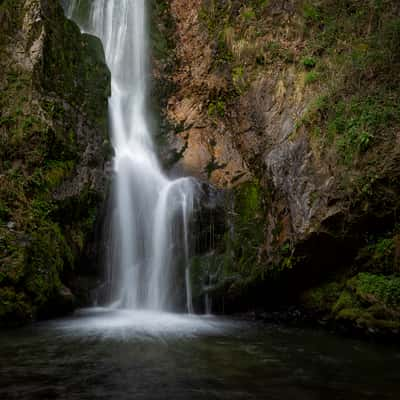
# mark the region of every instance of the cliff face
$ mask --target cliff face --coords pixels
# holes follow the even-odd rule
[[[397,1],[319,0],[222,1],[218,0],[157,1],[156,31],[168,35],[167,51],[155,53],[155,75],[161,83],[155,86],[163,100],[164,128],[160,142],[176,155],[165,160],[223,189],[230,189],[230,199],[219,210],[225,208],[225,223],[213,227],[214,237],[211,243],[199,245],[208,255],[194,259],[194,280],[206,280],[216,299],[224,297],[225,307],[234,309],[276,305],[289,300],[301,304],[315,316],[342,322],[361,329],[378,329],[393,332],[400,328],[399,241],[398,209],[400,202],[400,97],[400,6]],[[174,42],[170,38],[175,31]]]
[[[107,133],[107,100],[110,82],[101,44],[97,38],[81,34],[77,26],[65,18],[60,2],[47,0],[5,0],[0,3],[0,181],[0,323],[24,322],[38,316],[51,315],[73,307],[77,296],[85,297],[87,293],[76,279],[76,275],[90,274],[95,256],[95,247],[92,236],[106,189],[105,164],[110,155]]]

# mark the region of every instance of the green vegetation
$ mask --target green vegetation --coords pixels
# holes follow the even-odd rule
[[[265,271],[264,267],[261,262],[261,246],[264,236],[264,230],[263,221],[265,217],[265,208],[263,190],[258,181],[249,181],[238,186],[233,193],[233,207],[229,209],[227,218],[233,229],[226,231],[218,251],[211,256],[204,256],[196,257],[194,261],[194,273],[198,277],[202,268],[217,276],[216,287],[222,286],[226,283],[232,285],[231,290],[245,290],[251,283],[263,278]]]
[[[289,138],[294,142],[301,136],[309,141],[313,172],[322,170],[332,176],[334,185],[329,189],[333,204],[343,208],[343,220],[341,224],[324,227],[331,236],[345,241],[350,230],[355,257],[349,255],[348,265],[338,265],[331,271],[329,280],[303,294],[303,303],[309,308],[329,318],[366,329],[373,327],[392,329],[398,328],[398,282],[400,249],[398,233],[394,226],[398,221],[398,149],[393,145],[397,142],[400,125],[400,16],[397,2],[393,0],[307,0],[295,2],[293,10],[280,9],[278,3],[204,0],[200,15],[200,19],[212,45],[214,58],[213,73],[230,77],[227,92],[235,94],[229,100],[229,107],[235,110],[236,105],[248,102],[250,88],[258,90],[265,81],[283,83],[286,105],[276,108],[283,112],[301,108],[308,110],[295,122],[296,128]],[[246,213],[246,205],[236,209],[231,218],[233,235],[225,237],[225,252],[233,257],[218,258],[219,270],[225,268],[226,276],[234,276],[237,281],[263,280],[267,276],[286,277],[291,271],[306,267],[296,236],[292,238],[284,220],[274,221],[274,227],[267,234],[268,258],[264,257],[260,243],[265,239],[265,220],[261,232],[246,230],[246,224],[236,213],[243,217]],[[257,169],[256,161],[250,159],[253,175],[264,178],[269,175]],[[222,120],[227,115],[217,112],[214,103],[209,109],[209,115]],[[312,205],[323,199],[320,192],[314,191],[309,198]],[[240,191],[235,191],[236,204],[240,204]],[[361,224],[360,232],[355,231],[357,222]],[[248,246],[243,244],[245,237],[249,237]],[[252,220],[252,226],[256,228],[257,218]],[[263,208],[268,197],[264,192]],[[277,201],[282,202],[280,190]]]
[[[4,1],[0,6],[7,16],[12,12],[12,20],[2,25],[0,38],[8,38],[7,46],[0,40],[0,108],[2,112],[0,119],[0,325],[23,323],[51,310],[53,302],[58,301],[63,284],[64,277],[74,269],[93,230],[95,218],[102,196],[89,187],[90,182],[79,187],[72,182],[84,162],[89,168],[102,167],[103,157],[101,143],[107,143],[107,99],[110,92],[108,70],[105,64],[103,49],[99,40],[89,35],[81,35],[77,26],[64,18],[61,6],[56,2],[49,5],[40,22],[45,26],[46,34],[40,67],[31,72],[14,60],[14,53],[17,39],[14,30],[20,30],[24,14],[19,1]],[[88,141],[101,151],[92,158],[84,159],[84,154]],[[25,33],[32,36],[29,40],[35,40],[35,35],[41,33],[39,28]],[[60,194],[64,185],[72,189],[72,194]]]
[[[218,100],[211,102],[208,107],[208,115],[211,117],[215,117],[217,116],[224,117],[226,108],[225,100],[219,99]]]
[[[303,66],[307,69],[313,69],[316,65],[316,61],[314,57],[304,57],[302,60],[302,62]]]
[[[304,3],[303,10],[303,16],[307,24],[316,23],[322,20],[320,12],[318,6],[314,5],[313,2],[307,1]]]
[[[400,104],[398,94],[393,92],[385,93],[380,92],[366,94],[362,96],[351,95],[345,98],[341,97],[321,97],[319,102],[315,102],[312,113],[302,120],[305,126],[315,129],[319,124],[319,131],[326,143],[330,145],[334,142],[339,156],[339,160],[348,165],[352,163],[357,155],[361,155],[371,148],[372,145],[379,139],[389,140],[394,135],[393,126],[400,124]]]
[[[399,316],[400,318],[400,278],[396,276],[385,276],[377,274],[364,273],[358,274],[352,278],[345,281],[328,283],[310,290],[303,295],[302,302],[308,309],[313,311],[326,318],[334,319],[338,323],[350,325],[355,328],[369,331],[377,329],[387,333],[396,332],[400,327]]]
[[[317,287],[307,291],[303,294],[302,299],[303,304],[309,309],[319,314],[324,313],[330,313],[332,309],[337,303],[343,289],[343,285],[337,282],[330,282]]]
[[[391,276],[375,275],[368,273],[360,273],[349,281],[349,285],[354,291],[357,297],[369,303],[380,303],[388,307],[393,307],[395,308],[400,307],[400,277]]]
[[[200,19],[214,46],[214,69],[221,71],[230,71],[232,87],[238,96],[245,94],[251,83],[265,67],[265,65],[278,59],[283,62],[293,62],[293,55],[280,43],[265,39],[268,30],[264,18],[270,1],[253,0],[245,3],[237,1],[227,2],[220,0],[204,0],[199,15]]]
[[[167,62],[175,57],[174,50],[175,27],[173,19],[170,14],[170,6],[168,2],[164,0],[153,0],[152,3],[150,20],[151,26],[151,36],[150,38],[153,55],[158,61]]]
[[[324,105],[311,111],[306,126],[314,131],[318,130],[325,146],[330,146],[334,143],[340,160],[347,165],[351,165],[380,141],[388,141],[393,138],[394,127],[400,125],[399,116],[399,73],[400,53],[398,44],[400,40],[400,17],[393,12],[393,2],[372,0],[361,2],[357,0],[335,2],[328,0],[314,2],[305,2],[303,6],[303,15],[306,23],[305,32],[307,39],[302,64],[308,71],[305,80],[306,85],[318,81],[320,89],[324,94]]]
[[[368,244],[360,249],[356,259],[357,265],[361,265],[364,270],[374,273],[381,273],[387,275],[394,274],[400,272],[398,268],[396,257],[396,243],[398,236],[395,234],[394,236],[384,237],[379,237],[378,239],[374,239]]]
[[[317,81],[319,77],[318,73],[314,72],[315,71],[311,71],[307,73],[305,79],[305,84],[308,85],[313,83]]]

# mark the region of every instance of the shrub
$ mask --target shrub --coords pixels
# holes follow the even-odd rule
[[[316,60],[312,57],[305,57],[302,59],[302,63],[305,68],[309,69],[313,69],[316,65]]]

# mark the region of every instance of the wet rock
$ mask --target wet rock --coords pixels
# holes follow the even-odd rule
[[[105,166],[111,155],[108,144],[107,102],[110,91],[110,76],[100,41],[89,35],[82,35],[78,27],[64,17],[63,9],[58,1],[38,0],[3,1],[0,7],[1,22],[0,29],[0,83],[2,116],[0,126],[0,228],[1,246],[0,257],[0,293],[0,325],[15,322],[21,323],[36,317],[53,314],[50,303],[59,301],[60,312],[69,311],[77,302],[67,288],[76,279],[76,275],[85,274],[97,261],[92,244],[107,191],[108,182]]]
[[[164,99],[163,116],[171,128],[166,136],[166,146],[177,150],[176,166],[224,190],[231,189],[231,197],[220,214],[227,218],[224,234],[219,234],[213,248],[208,247],[204,268],[209,268],[210,262],[220,266],[225,256],[225,269],[235,270],[236,265],[246,265],[238,278],[221,289],[226,311],[229,297],[237,297],[232,308],[250,307],[283,301],[274,278],[279,277],[280,287],[295,298],[310,287],[327,281],[331,274],[340,276],[345,271],[377,270],[385,274],[398,273],[398,255],[393,262],[376,262],[374,267],[364,258],[356,260],[359,251],[371,237],[389,238],[399,233],[395,229],[399,204],[399,149],[398,120],[391,119],[370,133],[375,138],[363,151],[356,143],[355,132],[362,132],[365,126],[350,127],[347,133],[344,121],[363,121],[366,116],[379,119],[375,111],[381,108],[381,102],[370,112],[367,103],[383,98],[388,111],[392,106],[387,101],[398,89],[398,81],[394,82],[391,76],[398,75],[398,65],[391,62],[387,70],[373,63],[356,70],[352,60],[345,69],[331,54],[342,52],[340,39],[332,38],[330,50],[325,52],[325,25],[318,20],[331,20],[342,27],[348,47],[358,52],[359,34],[352,29],[351,16],[346,8],[334,7],[326,0],[305,11],[303,2],[274,0],[265,5],[253,5],[247,21],[243,14],[243,1],[187,1],[173,0],[167,8],[167,13],[175,28],[174,62],[167,71],[155,66],[155,77],[175,83]],[[238,207],[249,182],[261,186],[262,206],[248,218],[239,218],[248,212]],[[377,18],[390,25],[388,15],[399,17],[397,2],[391,1]],[[330,318],[310,309],[310,318],[330,326]],[[362,38],[373,53],[370,33]],[[370,22],[363,18],[366,33],[373,29]],[[392,259],[400,247],[394,244],[390,251]],[[251,251],[244,248],[245,238],[249,238]],[[324,43],[319,50],[313,47],[319,40]],[[239,244],[232,239],[236,232],[241,239]],[[388,49],[388,54],[398,54],[398,49]],[[389,87],[395,91],[388,96],[384,94]],[[226,238],[231,238],[235,244],[228,246]],[[377,30],[373,35],[381,38],[382,31]],[[376,68],[375,75],[380,77],[379,83],[371,72]],[[389,133],[388,125],[397,127]],[[354,85],[356,75],[360,85]]]

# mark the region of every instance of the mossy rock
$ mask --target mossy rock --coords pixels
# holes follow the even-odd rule
[[[308,290],[301,296],[301,303],[304,308],[318,318],[322,318],[347,329],[363,333],[371,334],[394,335],[400,328],[400,278],[396,276],[386,276],[362,272],[349,279],[341,278],[336,281],[326,283]]]
[[[27,321],[32,320],[33,316],[33,311],[31,303],[29,299],[24,292],[16,292],[14,287],[0,287],[0,325],[16,325],[23,321]]]
[[[396,250],[399,236],[395,235],[396,236],[380,237],[378,239],[359,250],[356,260],[357,265],[367,272],[389,275],[399,272],[396,257]]]
[[[226,295],[233,301],[240,298],[243,294],[247,292],[253,283],[262,279],[265,269],[262,263],[260,253],[264,237],[265,201],[264,187],[256,180],[251,180],[235,187],[225,199],[225,204],[228,223],[225,227],[225,232],[218,232],[217,248],[213,251],[194,257],[192,261],[192,278],[194,297],[202,297],[206,291],[217,301]],[[210,237],[205,234],[205,238]]]
[[[394,330],[400,328],[400,278],[393,276],[389,277],[367,273],[361,273],[347,281],[346,287],[341,294],[338,300],[334,305],[332,309],[332,313],[337,321],[354,324],[357,328],[372,329]]]
[[[70,17],[86,30],[87,29],[89,28],[89,24],[91,11],[91,8],[93,0],[76,0],[74,6],[73,12],[71,16]],[[66,4],[65,9],[66,7],[68,11],[68,9],[67,5],[73,0],[67,1],[63,0]]]
[[[400,309],[400,277],[394,276],[387,276],[368,273],[360,273],[356,276],[348,281],[348,285],[360,301],[364,302],[371,305],[376,304],[396,309]]]
[[[36,307],[40,307],[44,304],[60,289],[61,285],[60,275],[65,267],[72,262],[72,256],[69,248],[59,228],[55,225],[43,225],[32,234],[31,243],[26,251],[25,270],[26,277],[24,286],[31,297]]]
[[[337,282],[330,282],[332,283],[327,283],[321,286],[310,289],[302,294],[302,302],[306,308],[318,313],[330,313],[333,307],[338,300],[343,289],[343,285]]]
[[[60,308],[67,310],[73,302],[67,288],[81,271],[79,260],[86,256],[85,252],[93,235],[104,196],[106,181],[103,171],[107,138],[107,103],[110,92],[110,77],[100,39],[88,35],[82,35],[77,25],[65,18],[59,2],[34,0],[29,3],[32,9],[40,11],[41,18],[31,25],[23,0],[0,1],[0,90],[0,106],[2,113],[0,120],[0,324],[31,321],[34,317],[53,314],[52,305],[61,304]],[[21,53],[20,58],[29,57],[29,47],[42,32],[40,53],[32,71],[13,57],[16,51],[20,52],[22,40],[29,40],[25,54]],[[79,5],[88,7],[89,1],[82,0]]]

